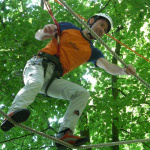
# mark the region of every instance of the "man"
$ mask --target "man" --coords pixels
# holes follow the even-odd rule
[[[88,140],[87,138],[83,138],[73,135],[73,132],[78,121],[82,113],[88,102],[90,96],[88,92],[83,88],[76,84],[69,81],[62,79],[56,77],[63,76],[77,67],[84,63],[88,62],[92,62],[94,65],[103,69],[107,72],[113,75],[120,75],[135,74],[135,68],[129,64],[128,68],[122,68],[118,66],[107,61],[104,57],[103,53],[92,45],[91,39],[95,39],[88,31],[87,29],[83,30],[70,23],[66,22],[59,23],[59,24],[61,34],[60,39],[60,50],[58,53],[57,46],[57,26],[52,24],[46,26],[35,34],[35,38],[39,40],[52,39],[47,45],[46,47],[39,51],[37,56],[32,57],[27,63],[24,70],[24,80],[25,86],[19,91],[12,104],[7,114],[18,123],[23,122],[27,120],[30,114],[29,110],[26,109],[34,100],[37,94],[39,93],[56,98],[70,100],[70,104],[65,114],[63,122],[60,127],[57,137],[58,138],[73,145],[78,146],[87,142]],[[90,18],[87,23],[94,30],[96,34],[102,37],[111,30],[113,24],[111,19],[107,14],[100,13]],[[6,119],[2,122],[1,129],[5,131],[9,130],[14,126]],[[60,147],[60,145],[58,144],[55,146]]]

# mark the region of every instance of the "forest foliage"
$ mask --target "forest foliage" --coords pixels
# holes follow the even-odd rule
[[[64,76],[65,79],[76,83],[87,89],[90,93],[91,97],[87,106],[77,126],[75,133],[79,135],[81,131],[89,130],[90,142],[92,144],[97,144],[101,143],[112,142],[113,140],[112,136],[117,136],[112,134],[112,126],[114,125],[118,131],[118,140],[124,140],[143,139],[150,138],[150,130],[149,126],[150,122],[150,94],[149,89],[142,84],[135,78],[131,76],[117,76],[117,82],[112,84],[112,76],[99,68],[95,68],[93,64],[87,63],[75,69],[75,70]],[[53,23],[53,21],[46,9],[41,8],[39,0],[34,1],[28,0],[0,0],[0,79],[0,108],[5,112],[7,112],[16,94],[24,85],[22,77],[23,70],[27,60],[31,58],[34,55],[49,42],[49,40],[41,41],[37,41],[34,37],[37,30],[42,28],[47,24]],[[117,39],[148,59],[150,58],[150,3],[146,0],[92,0],[65,0],[66,3],[78,14],[87,19],[98,12],[107,13],[112,17],[114,23],[114,27],[110,34]],[[31,112],[31,116],[24,124],[39,131],[42,131],[49,135],[53,135],[56,133],[48,127],[52,126],[57,131],[64,114],[69,103],[68,101],[45,97],[39,94],[36,98],[33,104],[29,106]],[[5,133],[0,129],[0,149],[9,150],[46,149],[56,150],[53,141],[44,138],[38,135],[32,134],[18,127],[17,127]],[[123,46],[121,46],[119,57],[124,60],[127,64],[132,64],[136,69],[138,75],[150,85],[150,63],[140,57]],[[71,22],[80,27],[83,28],[71,14],[63,7],[54,1],[50,0],[53,13],[58,22],[64,21]],[[150,142],[145,143],[139,143],[119,146],[119,150],[148,150],[150,147]],[[98,42],[94,42],[95,46],[103,52],[107,60],[111,62],[113,57],[107,49]],[[116,42],[106,35],[103,39],[114,51],[116,48]],[[117,89],[118,95],[114,98],[113,88]],[[112,147],[105,147],[100,150],[112,150]],[[0,115],[0,123],[3,121],[4,117]],[[118,65],[123,67],[119,61]]]

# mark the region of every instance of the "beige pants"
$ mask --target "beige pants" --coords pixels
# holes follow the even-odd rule
[[[44,71],[42,65],[42,58],[36,57],[32,57],[27,63],[24,70],[24,80],[25,86],[19,91],[14,100],[8,112],[8,114],[16,110],[20,109],[24,109],[28,107],[33,102],[35,98],[38,93],[44,94],[46,86],[53,73],[55,66],[53,63],[49,63],[48,66],[46,76],[44,79]],[[64,116],[63,121],[60,127],[59,131],[60,131],[66,128],[70,128],[73,131],[82,113],[88,102],[88,100],[90,96],[88,92],[85,89],[78,85],[69,81],[62,79],[55,79],[50,86],[47,92],[48,96],[57,98],[61,99],[70,100],[70,103],[66,112]]]

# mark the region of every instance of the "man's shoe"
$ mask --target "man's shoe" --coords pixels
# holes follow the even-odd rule
[[[8,115],[9,116],[16,122],[19,123],[23,122],[27,120],[30,114],[30,111],[27,109],[19,109],[21,110],[17,110],[13,112]],[[4,131],[9,131],[13,126],[14,128],[14,124],[13,124],[9,121],[6,119],[2,122],[1,127],[1,129]]]
[[[58,133],[57,138],[74,146],[79,146],[84,144],[89,141],[88,138],[85,137],[81,138],[83,137],[74,136],[71,130],[69,129],[65,129],[67,130],[64,130]],[[56,143],[55,143],[57,148],[60,149],[66,149],[66,147],[60,144]]]

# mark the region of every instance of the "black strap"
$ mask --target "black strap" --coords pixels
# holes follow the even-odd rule
[[[43,59],[42,64],[42,65],[44,69],[44,78],[45,78],[48,65],[48,61],[45,59]]]
[[[44,57],[43,58],[42,65],[44,69],[44,78],[45,78],[48,65],[49,62],[51,62],[55,64],[55,68],[53,72],[52,76],[48,82],[48,83],[45,89],[45,96],[48,96],[47,93],[49,87],[54,80],[56,78],[57,78],[61,77],[63,73],[63,68],[62,70],[61,64],[58,57],[45,53],[41,52],[37,54],[39,55],[38,56]]]
[[[57,56],[48,54],[49,53],[40,52],[39,51],[38,56],[40,56],[47,59],[48,62],[46,63],[50,62],[54,63],[56,67],[56,68],[58,71],[60,75],[60,78],[63,74],[63,69],[60,62],[59,58]]]
[[[54,69],[52,77],[50,79],[45,89],[45,96],[49,96],[47,94],[48,89],[53,81],[54,81],[55,78],[59,78],[59,73],[56,69],[55,71]]]

